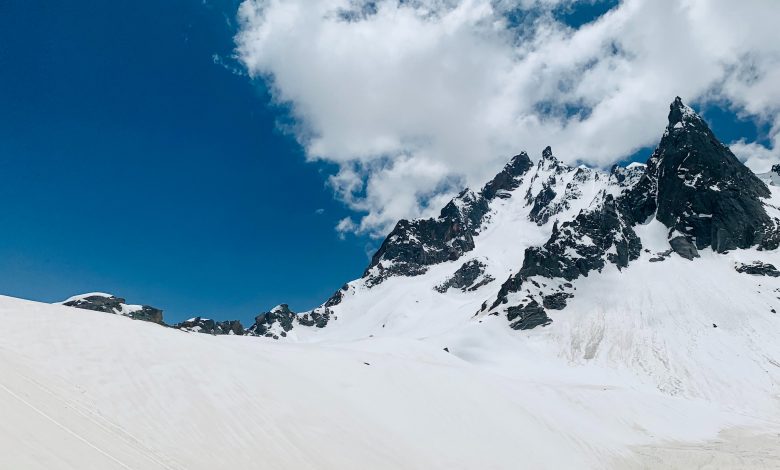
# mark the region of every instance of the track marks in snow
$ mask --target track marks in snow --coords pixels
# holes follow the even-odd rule
[[[13,398],[19,401],[36,413],[43,417],[67,433],[94,450],[103,455],[124,469],[132,470],[131,468],[110,454],[106,452],[91,442],[60,422],[14,392],[4,385],[0,383],[0,388]]]
[[[82,405],[70,400],[12,366],[13,357],[3,350],[3,359],[0,363],[0,390],[12,400],[24,405],[15,407],[5,400],[0,403],[4,403],[16,413],[27,415],[31,424],[37,422],[33,416],[37,415],[42,426],[32,428],[35,434],[49,434],[52,441],[70,441],[81,444],[74,446],[76,468],[94,467],[104,469],[145,470],[182,470],[177,466],[173,466],[165,462],[150,449],[143,445],[139,440],[105,418]],[[14,462],[14,449],[13,440],[22,438],[14,432],[14,436],[2,436],[9,449],[4,454],[4,461],[9,458]],[[58,460],[58,469],[64,463]],[[30,468],[25,464],[18,467]]]

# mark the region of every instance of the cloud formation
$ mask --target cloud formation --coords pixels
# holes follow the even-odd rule
[[[238,10],[242,28],[236,38],[238,56],[252,77],[262,77],[271,85],[275,99],[290,106],[297,123],[295,132],[309,159],[336,163],[341,170],[329,180],[339,198],[355,211],[358,217],[341,221],[337,230],[383,235],[399,218],[431,215],[442,206],[442,202],[464,186],[478,187],[521,149],[535,155],[550,144],[560,160],[606,166],[656,142],[661,134],[670,101],[678,94],[689,102],[722,104],[745,116],[771,124],[770,147],[747,141],[733,143],[732,150],[760,172],[780,158],[780,56],[775,22],[780,16],[780,2],[759,0],[626,0],[594,21],[574,30],[556,19],[552,9],[573,4],[578,0],[318,0],[245,0]]]

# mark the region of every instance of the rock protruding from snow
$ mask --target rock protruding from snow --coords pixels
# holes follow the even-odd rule
[[[415,276],[425,273],[430,265],[456,259],[474,248],[473,236],[478,229],[483,216],[488,212],[487,200],[466,189],[444,207],[437,219],[400,220],[374,255],[371,263],[364,275],[368,285],[377,285],[392,275]]]
[[[358,324],[357,317],[369,317],[353,330],[370,337],[376,328],[390,327],[393,314],[403,318],[396,325],[414,321],[415,312],[439,311],[437,303],[445,299],[472,315],[474,311],[504,316],[513,329],[527,329],[550,324],[554,319],[547,312],[565,309],[576,290],[573,280],[592,275],[611,275],[644,258],[658,269],[679,265],[679,257],[695,262],[704,262],[706,248],[721,253],[738,248],[776,249],[780,244],[780,204],[763,181],[774,181],[772,175],[780,177],[780,166],[759,178],[735,158],[729,149],[717,140],[703,119],[677,97],[670,107],[666,129],[656,149],[647,162],[614,167],[608,172],[583,166],[573,167],[559,161],[548,146],[534,164],[525,152],[515,156],[480,192],[464,190],[444,207],[437,218],[400,221],[384,241],[361,278],[345,285],[318,308],[303,315],[270,313],[259,316],[251,334],[280,337],[297,325],[323,327],[342,316],[341,324]]]
[[[244,335],[245,329],[239,320],[217,321],[207,318],[195,317],[174,325],[173,328],[215,335]]]
[[[426,273],[429,266],[458,259],[464,254],[474,249],[473,237],[478,234],[485,217],[489,213],[489,202],[497,197],[502,198],[509,196],[509,192],[518,187],[523,177],[533,165],[525,152],[512,158],[499,174],[483,187],[479,193],[466,189],[448,203],[436,219],[400,220],[377,251],[364,275],[368,286],[377,285],[392,276],[417,276]]]
[[[780,277],[780,272],[773,264],[765,263],[759,261],[755,261],[749,264],[741,264],[735,267],[736,271],[742,273],[753,275],[767,276],[772,277]]]
[[[637,186],[644,191],[645,200],[641,207],[645,212],[654,211],[657,219],[670,228],[670,232],[687,240],[689,244],[676,243],[672,248],[682,247],[681,256],[692,258],[691,244],[697,251],[709,247],[718,252],[758,245],[777,247],[777,241],[771,238],[775,225],[764,209],[762,199],[771,196],[767,186],[736,158],[728,147],[719,142],[702,118],[678,98],[670,106],[668,125],[659,145],[648,161],[645,181]]]
[[[523,320],[520,324],[525,329],[547,323],[541,321],[544,308],[563,309],[570,293],[547,294],[535,277],[571,281],[592,271],[601,271],[609,262],[620,268],[626,267],[630,261],[639,258],[642,243],[632,227],[633,222],[618,210],[620,205],[611,194],[607,194],[601,204],[594,209],[581,212],[574,220],[554,225],[551,237],[543,246],[527,248],[521,269],[504,283],[490,309],[505,312],[511,323],[516,316]],[[509,298],[514,294],[522,294],[519,306]],[[529,315],[529,311],[537,321],[531,322],[522,319]]]
[[[287,304],[280,304],[269,311],[262,313],[255,318],[255,323],[246,330],[245,334],[249,336],[262,336],[277,339],[281,337],[286,337],[291,330],[297,325],[307,327],[323,328],[328,324],[331,314],[330,310],[326,307],[321,307],[305,313],[298,314],[292,311]]]
[[[459,289],[464,292],[470,291],[474,291],[487,284],[495,280],[491,275],[485,273],[486,264],[479,260],[473,259],[462,264],[455,273],[444,282],[434,287],[434,289],[441,293],[445,293],[451,288]]]
[[[527,153],[523,152],[512,158],[499,174],[498,174],[489,182],[484,187],[481,193],[484,198],[491,200],[497,196],[501,197],[501,194],[512,191],[518,187],[523,176],[531,169],[533,165]]]
[[[279,336],[285,337],[289,331],[293,329],[293,324],[296,318],[295,312],[291,311],[287,304],[280,304],[269,311],[259,314],[255,319],[255,323],[246,330],[246,334],[250,336],[262,336],[273,337],[277,340]]]
[[[611,176],[620,189],[616,197],[606,192],[594,208],[583,211],[573,220],[554,227],[551,237],[543,246],[527,248],[521,270],[504,283],[491,307],[507,313],[507,318],[524,318],[521,312],[532,312],[535,318],[541,318],[540,309],[564,305],[569,292],[556,293],[556,298],[548,297],[534,277],[572,281],[593,271],[601,271],[608,261],[620,269],[640,256],[642,244],[633,227],[654,217],[668,228],[669,248],[688,261],[700,257],[699,250],[710,247],[717,252],[757,246],[774,250],[780,243],[780,231],[776,228],[778,223],[767,214],[762,199],[771,196],[767,186],[718,141],[703,119],[677,97],[670,106],[667,128],[657,148],[646,164],[612,169]],[[554,173],[542,185],[542,190],[536,197],[530,219],[541,222],[540,216],[557,194],[550,189],[555,182]],[[539,164],[553,169],[557,162],[547,148]],[[772,272],[762,267],[738,268],[758,272]],[[656,256],[652,261],[662,261],[666,256]]]
[[[510,322],[510,328],[518,330],[525,330],[534,328],[538,326],[548,326],[552,321],[547,315],[545,309],[538,304],[536,300],[532,299],[528,302],[519,305],[511,306],[507,309],[507,318]]]
[[[131,305],[127,304],[125,299],[110,294],[102,293],[90,293],[72,297],[62,302],[62,305],[78,308],[115,314],[126,316],[134,319],[156,323],[163,324],[163,311],[153,307],[145,305]]]

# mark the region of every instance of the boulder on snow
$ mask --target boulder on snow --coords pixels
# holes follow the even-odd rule
[[[698,251],[693,243],[685,237],[681,236],[677,236],[669,241],[672,250],[682,257],[689,260],[700,257]]]
[[[735,267],[736,271],[740,273],[755,275],[767,276],[774,277],[780,277],[780,271],[778,271],[774,265],[768,263],[764,263],[759,261],[754,261],[753,263],[747,264],[741,264]]]

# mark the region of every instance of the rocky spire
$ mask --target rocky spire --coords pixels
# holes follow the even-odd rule
[[[737,248],[744,248],[762,243],[773,224],[764,209],[760,198],[769,197],[769,191],[765,184],[737,159],[728,147],[719,142],[703,119],[677,97],[670,106],[667,129],[647,166],[647,179],[637,186],[637,190],[647,190],[646,198],[653,198],[647,205],[655,205],[655,217],[670,229],[670,240],[675,251],[689,258],[697,256],[696,250],[710,247],[719,252]]]
[[[533,165],[527,153],[523,152],[512,158],[508,164],[488,183],[484,187],[481,192],[484,197],[489,200],[494,198],[500,191],[511,191],[519,186],[519,180]]]
[[[670,105],[670,111],[668,115],[668,124],[667,129],[670,130],[683,128],[686,126],[695,126],[709,129],[701,117],[691,108],[684,104],[681,98],[678,95]]]

